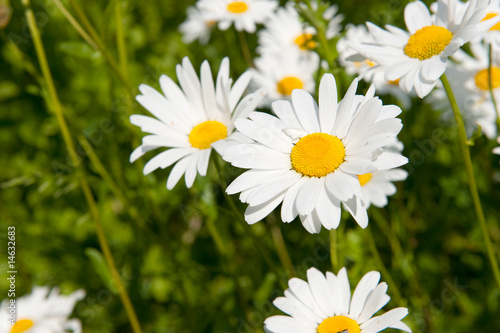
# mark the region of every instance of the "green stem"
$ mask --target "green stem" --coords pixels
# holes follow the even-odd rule
[[[278,256],[282,265],[285,268],[288,278],[296,277],[296,273],[289,253],[280,227],[276,223],[276,221],[273,215],[270,215],[268,219],[270,226],[271,232]]]
[[[76,20],[69,12],[61,2],[60,0],[52,0],[55,4],[70,23],[80,35],[90,46],[96,50],[99,50],[99,48],[89,35],[87,33]]]
[[[115,16],[116,24],[117,40],[119,63],[121,71],[127,82],[129,82],[128,68],[129,68],[128,64],[127,51],[124,31],[123,24],[123,19],[121,7],[121,0],[115,0]]]
[[[479,222],[486,248],[487,253],[496,283],[499,291],[500,291],[500,271],[496,257],[489,234],[477,187],[474,175],[465,126],[453,92],[445,74],[440,77],[442,82],[454,114],[457,125],[460,146],[462,153],[468,178],[469,187],[475,210],[476,216]]]
[[[365,233],[369,248],[384,278],[388,283],[388,285],[393,289],[392,293],[397,304],[401,304],[403,307],[401,294],[397,285],[396,285],[394,280],[383,262],[383,261],[377,248],[370,226],[365,229]]]
[[[22,0],[28,25],[45,82],[48,91],[47,102],[52,108],[55,114],[71,159],[76,168],[77,174],[86,200],[92,215],[95,222],[96,230],[99,242],[107,263],[112,273],[118,290],[134,332],[138,333],[142,332],[136,315],[129,297],[123,284],[113,259],[103,228],[100,218],[97,206],[90,187],[85,177],[85,174],[76,151],[74,143],[69,131],[63,112],[63,107],[58,97],[57,93],[39,31],[36,25],[36,21],[29,0]]]
[[[242,52],[244,58],[248,66],[253,68],[255,67],[248,45],[245,33],[244,31],[238,31],[238,38]]]
[[[338,235],[336,229],[332,229],[329,231],[330,239],[330,257],[332,268],[334,272],[338,272],[340,270],[339,257]]]
[[[214,220],[208,217],[207,222],[207,227],[212,238],[217,248],[217,249],[221,255],[225,256],[229,253],[228,252],[222,237],[215,224]]]
[[[97,46],[102,54],[126,89],[127,94],[131,96],[133,95],[132,92],[133,90],[131,85],[126,76],[121,70],[119,66],[115,60],[108,51],[105,45],[100,37],[83,11],[76,0],[70,0],[70,2],[83,25],[88,32],[90,36]]]
[[[500,115],[499,111],[493,91],[493,86],[492,82],[493,78],[492,73],[493,53],[493,50],[491,42],[489,45],[489,49],[488,70],[488,84],[489,90],[494,108],[496,113],[496,121],[497,129],[500,130]]]
[[[392,252],[395,259],[393,262],[396,265],[400,265],[401,261],[397,260],[402,258],[402,250],[401,245],[397,237],[393,231],[392,231],[390,226],[378,208],[374,207],[371,210],[371,215],[376,224],[381,228],[383,233],[387,235],[392,235],[389,237],[389,241]]]

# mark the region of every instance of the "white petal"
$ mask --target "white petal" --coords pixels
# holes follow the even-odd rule
[[[326,279],[324,275],[316,268],[313,267],[307,270],[307,277],[311,292],[318,305],[327,316],[330,317],[334,315],[334,306],[335,304],[333,300],[330,296],[331,291]]]
[[[344,315],[349,313],[349,309],[351,297],[350,287],[349,283],[346,269],[342,268],[338,273],[335,282],[335,286],[334,293],[336,297],[335,305],[336,303],[335,311],[337,315]]]
[[[320,83],[319,90],[319,120],[322,133],[331,133],[334,125],[337,113],[337,99],[338,101],[336,82],[334,76],[331,74],[325,74],[322,78]]]
[[[248,206],[245,212],[245,219],[248,224],[253,224],[261,220],[272,212],[282,201],[284,197],[285,193],[283,192],[278,195],[267,202],[263,204],[256,206]]]
[[[371,292],[360,315],[357,320],[358,324],[364,323],[372,317],[379,308],[379,305],[384,294],[386,294],[387,288],[387,283],[382,282]]]
[[[353,294],[349,314],[353,318],[358,318],[362,311],[365,304],[367,298],[371,291],[376,288],[380,279],[380,272],[373,271],[364,275],[358,284]]]
[[[318,120],[318,107],[313,97],[307,92],[303,90],[299,89],[295,89],[292,93],[292,98],[293,106],[295,113],[303,128],[306,132],[311,133],[315,133],[320,131]]]
[[[366,326],[362,325],[360,327],[364,333],[376,333],[395,324],[396,324],[408,314],[408,310],[405,308],[395,308],[380,316],[373,318]]]
[[[426,5],[419,1],[414,1],[406,5],[404,12],[404,18],[409,32],[412,34],[424,27],[432,25],[432,20],[428,9]]]
[[[350,199],[347,201],[343,202],[343,206],[346,210],[350,212],[350,213],[359,225],[363,229],[367,227],[368,225],[368,217],[367,213],[366,208],[362,203],[359,197],[355,196],[354,198]]]
[[[304,215],[310,214],[316,205],[321,192],[323,189],[325,180],[314,177],[311,177],[301,188],[297,196],[296,203],[299,214]]]
[[[178,182],[186,170],[187,164],[189,160],[189,156],[187,156],[182,159],[176,163],[171,172],[168,178],[167,183],[167,189],[171,190]]]

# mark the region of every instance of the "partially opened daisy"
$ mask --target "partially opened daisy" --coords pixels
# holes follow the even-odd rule
[[[69,295],[61,295],[56,287],[50,291],[50,287],[34,287],[31,294],[20,297],[16,299],[15,308],[17,318],[13,320],[14,324],[8,320],[9,316],[9,306],[12,304],[8,298],[1,303],[0,316],[0,332],[21,333],[19,332],[32,333],[44,332],[51,333],[65,333],[69,332],[78,333],[82,332],[80,320],[76,319],[70,319],[68,318],[72,313],[76,303],[85,297],[85,292],[82,290],[78,290]]]
[[[378,94],[391,94],[399,100],[403,108],[409,108],[411,100],[410,95],[399,88],[399,80],[389,81],[385,80],[385,67],[370,60],[361,55],[350,46],[354,44],[365,43],[373,43],[373,38],[364,25],[355,25],[349,24],[346,28],[346,32],[345,36],[339,39],[336,46],[339,53],[339,61],[349,75],[358,75],[366,81],[374,84]]]
[[[262,56],[255,59],[254,61],[256,68],[252,69],[253,77],[253,83],[256,87],[265,88],[267,93],[264,103],[269,104],[273,101],[280,99],[290,99],[293,89],[303,89],[313,94],[315,87],[315,72],[319,69],[320,61],[318,54],[308,51],[307,56],[292,48],[284,48],[285,52],[277,54],[270,52],[265,52]]]
[[[206,44],[209,40],[211,31],[217,22],[213,18],[209,11],[205,10],[201,10],[196,6],[192,6],[187,9],[188,16],[185,21],[179,26],[179,30],[183,35],[183,42],[188,44],[198,39],[201,44]]]
[[[377,207],[383,207],[387,205],[388,201],[387,197],[395,194],[397,190],[393,182],[406,180],[408,172],[402,169],[396,168],[401,165],[399,161],[402,158],[401,153],[404,145],[398,140],[384,147],[384,151],[375,159],[374,163],[377,169],[375,172],[358,175],[358,177],[362,190],[365,201],[368,206],[372,204]]]
[[[343,100],[337,103],[337,92],[335,78],[330,74],[324,74],[319,89],[319,106],[310,94],[303,90],[297,89],[292,92],[291,102],[282,100],[273,103],[272,108],[277,117],[261,112],[251,112],[248,120],[238,120],[235,124],[238,130],[253,141],[247,144],[236,144],[226,149],[222,157],[236,167],[250,169],[234,180],[225,191],[230,194],[240,193],[240,200],[249,204],[245,214],[246,221],[251,224],[260,221],[282,202],[281,217],[284,222],[292,222],[298,215],[305,229],[311,233],[319,233],[322,225],[327,229],[338,228],[342,203],[362,228],[368,225],[366,206],[357,175],[375,171],[374,157],[380,153],[380,148],[392,141],[402,128],[401,120],[395,118],[402,110],[394,105],[383,106],[381,101],[373,96],[374,90],[370,89],[366,96],[356,95],[357,79],[352,83]],[[394,157],[394,165],[407,163],[406,157]]]
[[[235,119],[246,118],[249,112],[253,110],[265,95],[261,90],[248,95],[241,99],[251,79],[251,74],[246,71],[232,86],[232,81],[229,77],[229,58],[223,58],[215,86],[209,64],[206,60],[201,67],[201,75],[200,80],[187,56],[176,69],[180,87],[166,75],[160,76],[160,84],[163,94],[143,83],[139,88],[141,94],[136,98],[139,103],[155,116],[155,118],[142,115],[132,115],[130,119],[131,123],[140,127],[142,131],[151,134],[143,137],[141,145],[133,151],[130,157],[131,162],[152,150],[159,148],[168,148],[151,159],[144,167],[144,174],[148,174],[158,168],[166,168],[175,164],[168,178],[167,188],[172,189],[184,174],[187,188],[191,187],[197,174],[205,176],[207,171],[210,154],[213,146],[221,154],[226,145],[232,143]]]
[[[326,271],[326,276],[314,267],[307,271],[307,282],[297,278],[289,279],[289,289],[285,290],[284,297],[279,297],[274,300],[273,305],[290,316],[273,316],[266,319],[264,323],[266,331],[272,333],[375,333],[390,328],[411,332],[410,328],[401,321],[408,313],[407,309],[402,307],[396,308],[374,317],[389,301],[390,297],[386,294],[388,287],[385,282],[380,282],[380,272],[372,271],[363,276],[351,297],[351,291],[346,269],[342,268],[337,275]]]
[[[399,80],[400,87],[408,93],[414,88],[418,96],[423,98],[430,92],[446,69],[448,57],[455,53],[461,46],[476,36],[477,32],[477,25],[485,16],[485,8],[490,0],[470,0],[465,10],[459,13],[455,10],[458,0],[439,0],[437,6],[437,13],[434,17],[430,15],[428,8],[420,1],[411,2],[405,8],[404,14],[408,32],[393,26],[387,25],[385,30],[367,21],[367,26],[374,39],[374,43],[365,43],[353,45],[355,49],[369,59],[385,67],[385,77],[387,81]]]
[[[200,0],[197,5],[201,10],[205,10],[210,13],[210,15],[214,21],[218,21],[218,28],[221,30],[227,30],[233,23],[237,31],[246,31],[253,34],[256,30],[256,24],[262,24],[272,15],[275,8],[279,5],[278,1],[272,0],[245,0],[241,1],[225,0]]]
[[[316,48],[317,44],[313,39],[316,32],[314,28],[306,24],[301,20],[299,15],[292,3],[288,3],[285,8],[279,8],[273,16],[265,23],[265,28],[259,32],[259,42],[258,53],[263,54],[267,53],[280,54],[283,52],[283,47],[292,47],[301,52],[309,52]]]

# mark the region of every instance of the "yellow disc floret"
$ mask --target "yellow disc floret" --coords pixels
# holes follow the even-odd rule
[[[488,13],[482,21],[485,21],[493,18],[497,16],[499,14],[493,13]],[[500,21],[490,28],[490,30],[500,30]]]
[[[246,2],[240,1],[234,1],[236,2],[232,2],[227,5],[227,10],[232,13],[239,14],[246,12],[248,10],[248,6]]]
[[[285,95],[291,95],[292,91],[295,89],[302,89],[303,87],[303,82],[299,79],[295,77],[290,76],[284,78],[280,81],[278,82],[277,86],[277,90],[280,94]]]
[[[18,320],[12,327],[10,332],[13,333],[19,333],[24,332],[31,328],[33,325],[34,324],[32,320],[26,319],[20,319],[22,320]]]
[[[372,174],[370,173],[365,173],[367,174],[358,175],[359,182],[361,186],[363,186],[367,184],[371,179],[372,178]]]
[[[360,328],[356,321],[350,318],[343,316],[333,316],[335,317],[330,317],[324,320],[318,325],[317,329],[317,333],[360,333]]]
[[[410,36],[407,44],[404,49],[404,53],[411,58],[416,58],[422,60],[428,59],[441,53],[452,40],[453,35],[450,31],[443,27],[431,25],[420,29]]]
[[[189,141],[193,148],[204,149],[210,148],[212,143],[227,137],[227,127],[223,124],[217,121],[206,121],[194,127],[191,131],[189,135]]]
[[[489,70],[487,69],[483,69],[478,72],[475,77],[475,82],[477,87],[482,90],[489,90]],[[500,87],[500,68],[493,66],[491,68],[491,85],[492,89],[496,89],[496,88]]]
[[[345,147],[338,137],[323,133],[313,133],[302,138],[297,142],[293,148],[290,156],[293,169],[305,176],[314,177],[323,177],[333,172],[344,162],[345,152]]]
[[[309,33],[304,33],[295,38],[294,42],[298,45],[301,50],[311,50],[315,48],[316,48],[317,44],[313,39],[313,35]]]

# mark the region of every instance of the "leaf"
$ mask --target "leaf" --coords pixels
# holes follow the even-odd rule
[[[67,41],[59,43],[59,49],[63,52],[67,54],[75,57],[87,59],[92,60],[98,59],[100,57],[100,53],[91,48],[88,44],[83,42],[77,41]]]
[[[100,251],[93,248],[86,248],[84,251],[85,254],[89,259],[96,273],[100,276],[104,283],[112,292],[116,294],[118,293],[118,289],[115,285],[113,277]]]

